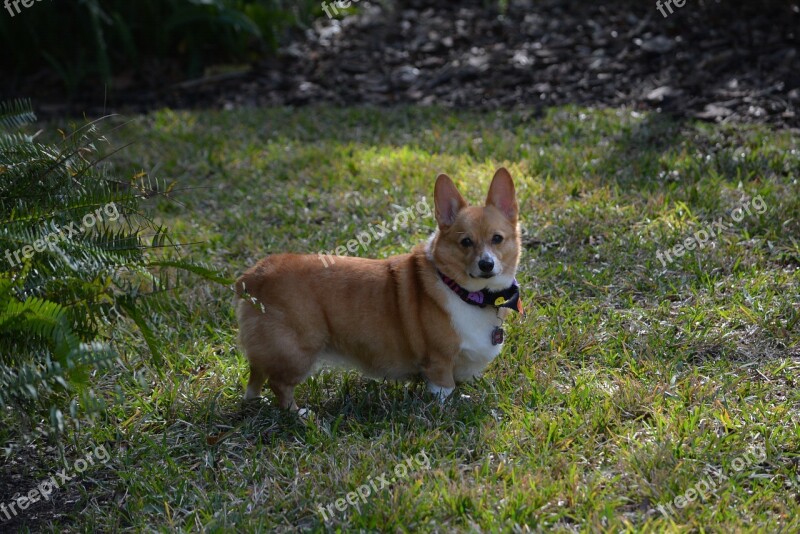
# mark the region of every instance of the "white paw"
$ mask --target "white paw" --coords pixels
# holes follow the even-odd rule
[[[428,390],[437,397],[442,404],[448,398],[455,388],[445,387],[439,386],[428,382]]]
[[[257,399],[261,397],[261,392],[257,390],[254,388],[247,387],[246,392],[245,390],[244,400],[247,401]]]

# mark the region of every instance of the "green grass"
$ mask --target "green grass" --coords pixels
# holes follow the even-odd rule
[[[435,175],[446,171],[472,202],[482,200],[495,168],[505,164],[517,181],[525,248],[519,271],[528,314],[508,326],[506,347],[481,380],[461,387],[443,407],[419,384],[378,383],[343,371],[324,371],[297,389],[298,402],[312,411],[305,420],[275,409],[270,393],[260,406],[242,410],[240,401],[248,371],[236,343],[230,290],[198,283],[186,288],[158,329],[166,344],[164,364],[155,366],[142,347],[131,347],[118,371],[97,376],[96,391],[110,403],[107,413],[70,431],[64,454],[69,462],[94,444],[104,444],[112,459],[20,516],[31,528],[48,530],[279,531],[292,529],[414,531],[792,531],[800,528],[800,394],[796,388],[800,374],[800,137],[788,131],[679,122],[626,110],[553,109],[542,118],[523,113],[465,113],[425,108],[340,110],[324,107],[223,112],[157,112],[128,127],[125,139],[139,140],[121,156],[187,189],[175,204],[164,201],[155,209],[181,242],[203,242],[184,251],[235,276],[266,253],[330,250],[424,198],[430,202]],[[655,257],[706,225],[760,194],[768,209],[736,223],[704,249],[691,252],[665,266]],[[431,468],[416,467],[404,479],[324,522],[317,511],[424,450]],[[433,231],[432,219],[417,219],[370,247],[373,258],[403,252]],[[25,490],[60,468],[56,452],[13,448],[7,450],[33,467],[18,485]],[[714,492],[665,517],[657,510],[710,476],[719,483]],[[754,448],[767,454],[763,461],[741,460]]]

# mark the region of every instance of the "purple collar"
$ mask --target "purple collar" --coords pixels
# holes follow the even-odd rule
[[[441,271],[437,271],[443,282],[466,303],[484,308],[488,305],[498,308],[508,308],[516,311],[524,315],[523,307],[520,297],[520,290],[516,278],[510,287],[499,291],[492,291],[487,289],[471,292],[462,287],[456,282],[442,273]]]

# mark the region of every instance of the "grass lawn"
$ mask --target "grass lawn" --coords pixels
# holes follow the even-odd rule
[[[378,383],[344,371],[324,371],[297,388],[298,403],[312,411],[303,419],[276,409],[270,392],[258,407],[240,407],[248,369],[237,347],[231,289],[191,281],[157,329],[167,347],[158,365],[140,344],[123,355],[120,369],[98,375],[95,390],[110,403],[107,413],[69,432],[64,452],[67,463],[103,443],[110,457],[19,517],[17,525],[46,530],[292,531],[296,528],[338,531],[734,531],[787,532],[800,530],[800,234],[800,135],[760,127],[716,126],[621,110],[553,109],[540,118],[526,113],[470,113],[426,108],[345,110],[324,107],[223,112],[160,112],[144,117],[115,135],[119,141],[138,140],[117,159],[135,162],[156,176],[177,181],[179,203],[162,200],[153,209],[180,241],[201,243],[183,249],[187,256],[217,267],[233,278],[265,254],[283,251],[314,253],[344,245],[363,231],[424,200],[430,203],[436,174],[447,172],[470,201],[482,201],[495,168],[505,164],[517,182],[525,247],[519,273],[528,315],[510,321],[505,349],[480,381],[462,386],[441,406],[418,384]],[[434,231],[434,218],[417,216],[358,254],[381,257],[406,251]],[[42,458],[19,489],[28,489],[63,466],[39,450],[27,454]],[[692,247],[691,235],[712,229],[703,248]],[[366,487],[370,496],[347,504],[348,493]]]

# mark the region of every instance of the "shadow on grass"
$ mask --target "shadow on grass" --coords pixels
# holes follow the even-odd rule
[[[215,413],[210,402],[199,408],[210,414],[209,421],[212,428],[218,425],[225,426],[225,431],[209,434],[208,444],[213,446],[236,434],[248,441],[259,441],[270,444],[296,440],[303,442],[325,441],[331,444],[355,431],[361,438],[366,427],[375,430],[375,440],[385,431],[398,428],[418,427],[445,428],[452,424],[466,422],[480,429],[483,421],[493,418],[491,403],[464,395],[459,388],[442,404],[430,394],[422,382],[399,383],[373,380],[352,374],[342,375],[324,372],[298,386],[297,401],[301,408],[301,414],[278,408],[270,392],[266,391],[261,399],[224,407]]]

